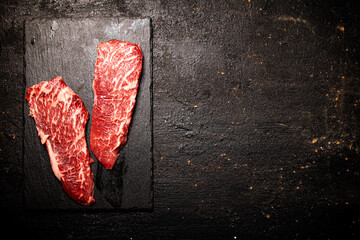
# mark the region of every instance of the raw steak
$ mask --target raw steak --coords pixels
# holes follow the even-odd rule
[[[91,149],[95,156],[103,165],[106,169],[112,169],[118,157],[120,149],[126,144],[128,131],[136,99],[140,74],[142,67],[142,52],[139,46],[132,43],[114,40],[98,44],[98,54],[95,69],[93,86],[94,96],[90,141]]]
[[[63,188],[68,195],[77,202],[84,205],[89,205],[95,202],[93,197],[94,191],[93,173],[89,165],[94,162],[90,157],[85,138],[85,128],[89,115],[80,97],[73,92],[63,81],[61,77],[55,77],[54,79],[37,84],[27,89],[25,98],[30,106],[30,115],[35,119],[36,127],[42,143],[46,145],[50,158],[51,167],[55,175],[61,182]]]

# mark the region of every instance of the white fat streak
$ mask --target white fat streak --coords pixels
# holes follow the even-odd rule
[[[136,55],[134,55],[134,56],[124,59],[126,61],[130,61],[139,57]]]
[[[47,88],[45,87],[49,85],[47,84],[43,84],[40,89],[38,96],[37,94],[37,99],[41,94],[42,93],[49,94],[52,89],[53,88]]]
[[[123,136],[120,134],[123,127],[125,125],[129,126],[131,121],[131,118],[125,117],[123,118],[119,118],[120,122],[121,122],[117,128],[116,127],[118,137],[116,146],[115,147],[113,150],[115,150],[121,144],[120,140]],[[133,108],[135,104],[136,96],[131,96],[130,101],[130,109],[132,109]],[[126,114],[127,116],[129,113],[129,111],[127,111]],[[117,113],[117,110],[116,111]]]
[[[131,95],[130,102],[131,100],[130,106],[133,108],[135,104],[136,100],[136,96],[134,94],[132,97]]]
[[[71,141],[71,146],[70,144],[69,149],[71,149],[77,144],[78,144],[79,141],[84,137],[86,136],[83,134],[81,134],[77,133],[76,136],[76,138]],[[83,147],[83,150],[86,155],[86,147],[87,146]]]
[[[121,120],[121,124],[118,126],[117,131],[118,134],[116,135],[118,135],[117,142],[115,146],[112,150],[113,151],[115,151],[116,148],[120,146],[121,142],[120,143],[121,136],[119,134],[125,123],[125,121]]]
[[[139,56],[133,55],[135,56],[132,56],[128,58],[122,58],[118,61],[117,62],[116,64],[112,65],[112,69],[118,68],[118,67],[122,62],[126,61],[130,61],[135,59]],[[128,50],[124,55],[124,57],[132,52],[130,51],[132,50]],[[131,49],[133,48],[132,46]]]
[[[124,53],[124,56],[126,56],[131,53],[134,47],[135,46],[130,46],[132,47],[129,47],[128,51]]]
[[[56,106],[58,102],[63,101],[65,106],[63,107],[66,107],[68,103],[68,99],[72,97],[71,92],[69,94],[68,88],[65,88],[61,89],[55,101],[53,98],[53,101],[51,105],[51,107],[52,107]]]
[[[53,151],[50,141],[48,141],[47,139],[46,144],[48,151],[50,159],[51,166],[55,176],[60,180],[61,176],[61,174],[59,170],[58,163],[56,160],[56,156],[54,152]]]
[[[108,54],[104,60],[104,62],[112,62],[112,59],[117,53],[122,51],[122,49],[120,48],[115,49],[115,50],[114,52],[112,48],[111,47],[107,53]],[[130,46],[124,54],[124,57],[132,53],[133,49],[136,47],[132,46],[131,47]],[[131,60],[132,58],[133,57],[129,58]],[[125,60],[127,60],[126,58]]]
[[[107,53],[109,54],[105,60],[107,60],[107,62],[112,62],[112,60],[113,56],[119,51],[114,51]]]
[[[131,70],[127,71],[123,77],[123,80],[126,80],[129,75],[132,74],[135,69],[135,66],[133,66],[133,68]]]
[[[135,65],[131,70],[127,71],[123,77],[122,75],[121,82],[120,80],[119,84],[120,85],[116,84],[117,81],[118,83],[118,78],[116,77],[111,81],[115,82],[115,87],[116,90],[121,89],[128,90],[133,88],[136,87],[136,81],[133,82],[124,87],[123,86],[126,81],[128,76],[134,72],[135,68]]]
[[[39,130],[38,132],[40,133],[38,134],[41,140],[41,144],[44,144],[47,140],[49,137],[49,135],[45,135],[42,130],[41,133]]]
[[[114,69],[118,68],[120,64],[125,60],[122,59],[120,60],[116,63],[117,64],[112,65],[112,69]]]
[[[73,113],[71,117],[73,121],[73,129],[76,130],[76,119],[77,115],[81,114],[82,110],[83,109],[77,108],[75,112]],[[81,118],[81,122],[83,122],[83,118]]]
[[[127,91],[128,91],[128,90],[136,88],[137,84],[137,83],[138,82],[134,81],[123,87],[123,89]]]
[[[82,186],[85,180],[85,177],[83,169],[84,168],[83,166],[83,162],[81,162],[80,165],[81,165],[80,168],[79,173],[78,177],[79,176],[78,180],[75,181],[82,183],[81,184]]]
[[[45,144],[45,143],[49,137],[49,135],[46,135],[41,129],[37,128],[38,132],[38,136],[39,136],[41,140],[41,144]],[[48,93],[52,90],[45,87],[48,84],[43,84],[40,89],[39,93],[36,97],[37,100],[38,98],[41,94],[42,93],[48,94]],[[30,111],[29,115],[35,117],[34,111],[35,112],[39,112],[37,103],[36,105],[35,103],[31,109],[30,107]],[[33,95],[34,93],[34,88],[30,94]],[[43,100],[41,99],[40,99],[41,101]]]

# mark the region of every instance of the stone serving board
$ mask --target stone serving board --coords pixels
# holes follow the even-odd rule
[[[41,144],[35,125],[34,119],[28,116],[29,112],[29,105],[24,101],[25,128],[23,169],[24,173],[24,203],[26,208],[31,209],[104,209],[115,210],[120,209],[148,210],[152,208],[153,203],[152,180],[152,56],[151,23],[149,18],[137,19],[115,18],[64,19],[36,19],[25,22],[25,66],[26,88],[43,81],[47,81],[57,76],[61,76],[66,84],[77,94],[82,98],[90,116],[86,131],[87,142],[89,147],[93,98],[92,87],[95,63],[97,56],[97,44],[113,39],[132,42],[140,45],[143,52],[143,65],[138,94],[127,144],[120,152],[119,159],[112,170],[107,170],[101,165],[90,151],[91,156],[95,161],[92,168],[94,174],[95,188],[94,197],[96,201],[92,206],[83,206],[70,199],[62,189],[61,184],[52,172],[49,157],[45,145]]]

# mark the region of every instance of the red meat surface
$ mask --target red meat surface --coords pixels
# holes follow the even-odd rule
[[[128,132],[136,99],[142,66],[142,52],[139,46],[135,44],[127,42],[115,40],[111,40],[107,42],[103,42],[98,45],[98,54],[95,69],[93,86],[94,96],[90,141],[91,149],[95,156],[103,165],[106,169],[112,169],[118,157],[120,149],[126,144],[127,140]]]
[[[89,165],[94,162],[90,157],[85,138],[85,128],[89,115],[83,103],[82,99],[71,90],[64,82],[61,77],[56,77],[49,81],[42,82],[27,89],[25,98],[30,106],[30,114],[35,120],[37,130],[42,144],[46,144],[50,159],[52,169],[55,175],[61,182],[63,188],[68,195],[77,202],[84,205],[89,205],[95,202],[93,197],[94,191],[93,173]]]

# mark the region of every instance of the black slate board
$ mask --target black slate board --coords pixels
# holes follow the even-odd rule
[[[93,97],[92,86],[95,62],[97,57],[97,45],[102,42],[114,39],[132,42],[140,45],[143,52],[143,66],[138,95],[130,130],[127,144],[120,152],[120,156],[113,170],[106,170],[96,159],[91,152],[91,156],[96,160],[92,167],[95,183],[95,204],[91,206],[81,206],[68,197],[62,189],[61,185],[52,172],[48,155],[45,145],[41,145],[35,126],[34,118],[28,116],[29,112],[29,107],[26,101],[24,109],[25,119],[24,160],[24,201],[27,208],[34,209],[152,209],[152,73],[152,61],[151,28],[150,19],[98,18],[94,19],[36,19],[25,23],[25,66],[26,88],[43,81],[47,81],[56,76],[61,76],[69,87],[82,98],[90,116],[86,131],[88,146],[89,142]]]

